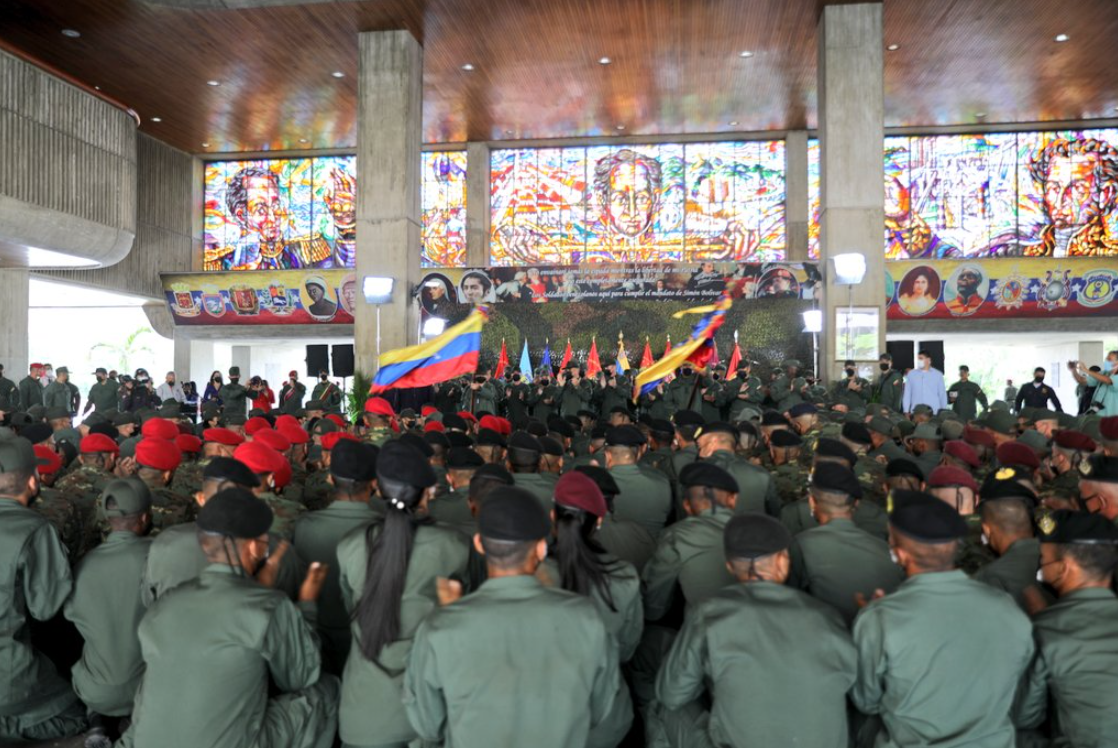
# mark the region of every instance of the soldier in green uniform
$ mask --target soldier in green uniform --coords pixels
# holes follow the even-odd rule
[[[726,419],[733,424],[741,420],[743,413],[748,406],[754,406],[760,408],[764,400],[764,392],[761,380],[752,374],[751,362],[743,360],[734,377],[725,382],[718,395],[717,403],[727,414]]]
[[[670,411],[674,413],[681,410],[697,410],[701,412],[701,402],[700,391],[706,384],[707,378],[697,373],[691,363],[685,363],[676,373],[675,377],[665,388],[664,398]]]
[[[755,745],[846,748],[846,696],[857,675],[856,652],[847,629],[834,611],[785,583],[789,574],[791,537],[775,518],[750,513],[732,518],[725,529],[724,553],[736,582],[692,609],[657,678],[658,719],[648,744],[681,747],[738,744],[746,735]],[[699,701],[705,691],[710,695],[709,713]],[[811,709],[796,709],[796,704],[811,704]],[[788,647],[789,636],[797,644]]]
[[[145,611],[140,595],[142,578],[151,541],[145,535],[151,524],[151,494],[146,485],[135,477],[110,481],[101,498],[101,509],[111,529],[104,543],[87,555],[74,569],[74,590],[64,609],[65,617],[74,623],[85,642],[81,659],[72,670],[74,690],[92,713],[112,717],[126,717],[132,714],[134,696],[143,674],[143,663],[136,631]]]
[[[848,410],[863,409],[867,406],[873,393],[871,383],[858,375],[856,365],[852,359],[844,362],[844,377],[838,379],[833,383],[830,394],[832,402],[843,404]]]
[[[664,474],[673,486],[677,478],[673,461],[674,451],[672,447],[675,437],[675,427],[671,422],[663,419],[651,419],[649,423],[648,448],[640,459],[640,464],[655,468]]]
[[[740,488],[740,497],[735,509],[735,513],[756,512],[778,516],[780,512],[780,500],[773,478],[768,472],[736,454],[739,430],[724,421],[705,424],[696,435],[701,460],[721,467],[733,476]]]
[[[591,401],[594,393],[590,382],[581,376],[581,370],[576,366],[572,366],[560,373],[559,378],[560,389],[557,401],[558,407],[558,415],[565,417],[570,416],[577,416],[578,412],[587,408]]]
[[[795,382],[798,378],[799,369],[803,367],[797,359],[787,359],[781,362],[780,369],[768,386],[770,400],[774,403],[775,409],[782,413],[786,412],[793,406],[800,403],[802,399],[795,387]]]
[[[3,364],[0,364],[0,400],[7,400],[9,409],[13,412],[18,411],[20,407],[18,386],[11,380],[5,377]]]
[[[611,413],[614,408],[621,407],[628,409],[632,392],[632,385],[628,378],[621,374],[617,374],[615,365],[607,365],[601,375],[598,402],[598,412],[605,414]]]
[[[909,458],[908,453],[894,440],[895,428],[892,422],[882,416],[878,415],[872,417],[866,422],[866,426],[870,433],[873,447],[867,454],[870,458],[877,460],[882,457],[886,464],[891,460],[901,458]]]
[[[881,372],[874,388],[872,401],[881,404],[898,413],[903,411],[903,396],[904,380],[903,373],[893,368],[893,359],[890,353],[882,353],[879,358],[879,368]]]
[[[341,392],[337,385],[329,380],[329,373],[322,369],[319,373],[319,379],[312,391],[311,400],[317,402],[325,413],[332,414],[340,413],[342,399]]]
[[[534,383],[528,394],[528,404],[535,419],[545,423],[553,413],[557,412],[561,390],[552,380],[551,371],[545,368],[541,368]]]
[[[1118,639],[1118,602],[1113,591],[1114,570],[1118,557],[1118,528],[1100,516],[1058,510],[1040,520],[1040,554],[1044,580],[1056,589],[1060,600],[1035,614],[1033,622],[1037,653],[1019,704],[1017,719],[1019,728],[1036,728],[1044,723],[1049,703],[1053,708],[1048,723],[1053,746],[1104,746],[1112,744],[1118,732],[1118,710],[1114,710],[1113,697],[1118,691],[1118,652],[1113,645]]]
[[[904,439],[905,443],[912,454],[912,458],[921,468],[925,476],[929,476],[942,460],[942,453],[941,449],[943,438],[939,428],[935,424],[928,422],[918,424],[912,434]]]
[[[1033,533],[1033,511],[1036,506],[1036,495],[1011,478],[1003,480],[989,480],[982,486],[980,503],[978,507],[983,541],[997,558],[980,567],[973,578],[1009,593],[1022,609],[1026,610],[1026,591],[1035,583],[1040,553],[1039,544]]]
[[[640,407],[643,412],[653,418],[662,419],[671,419],[676,411],[667,397],[665,384],[662,381],[648,391],[640,395],[639,400]]]
[[[443,524],[458,527],[471,521],[472,513],[468,498],[471,480],[476,471],[486,463],[479,454],[467,447],[455,447],[450,450],[447,456],[447,478],[451,491],[431,500],[428,506],[428,515],[433,519]]]
[[[979,487],[972,477],[963,469],[941,466],[932,471],[926,483],[926,489],[929,494],[935,496],[954,509],[963,519],[968,528],[968,533],[958,544],[960,554],[956,561],[956,565],[967,574],[973,575],[982,567],[994,560],[994,553],[982,540],[982,522],[977,510]]]
[[[479,373],[472,378],[469,384],[462,392],[462,399],[459,405],[461,410],[471,413],[487,412],[493,414],[498,412],[497,402],[499,391],[486,373]]]
[[[55,491],[66,498],[78,511],[82,528],[80,549],[74,561],[95,547],[101,542],[101,534],[96,515],[96,508],[100,495],[113,477],[120,449],[114,440],[102,433],[92,433],[81,440],[78,467],[59,479],[54,486]]]
[[[257,475],[260,485],[253,491],[259,499],[268,504],[273,514],[274,522],[270,531],[289,541],[293,535],[296,520],[306,509],[304,505],[282,497],[276,493],[276,475],[283,469],[284,458],[272,449],[256,441],[251,441],[238,446],[234,452],[234,458],[242,462]]]
[[[248,391],[240,382],[240,367],[233,366],[228,370],[229,380],[220,389],[218,394],[223,404],[223,411],[226,416],[235,415],[244,415],[246,411],[246,405],[248,397]]]
[[[617,647],[591,600],[567,591],[543,586],[533,575],[546,554],[550,523],[544,510],[516,486],[495,489],[481,508],[476,545],[485,555],[488,577],[479,590],[428,615],[418,629],[405,676],[404,702],[410,722],[422,740],[467,748],[521,745],[529,728],[534,748],[569,748],[573,746],[617,746],[631,725],[631,703],[619,670]],[[538,699],[540,674],[547,674],[548,691],[556,698]],[[539,631],[560,632],[540,647]]]
[[[855,509],[862,496],[862,486],[853,471],[843,465],[835,463],[820,463],[812,473],[809,500],[810,511],[819,524],[796,535],[792,550],[792,569],[789,584],[803,590],[838,611],[847,625],[851,625],[862,604],[879,590],[890,593],[903,582],[903,572],[891,559],[887,543],[854,524]]]
[[[966,423],[976,419],[978,415],[977,405],[981,404],[984,413],[989,407],[986,395],[978,384],[969,380],[969,367],[965,365],[959,367],[959,380],[949,387],[947,393],[953,411],[961,417]]]
[[[508,417],[514,427],[521,428],[529,418],[529,398],[531,391],[531,386],[525,379],[524,375],[520,372],[514,372],[505,387],[505,400]]]
[[[639,463],[641,452],[646,444],[646,439],[639,429],[631,425],[610,427],[606,434],[605,465],[620,490],[613,503],[613,513],[616,519],[638,521],[655,539],[668,523],[673,507],[672,485],[666,475],[658,469]]]
[[[103,413],[117,408],[117,396],[119,385],[108,378],[108,372],[100,366],[94,373],[97,380],[89,391],[84,412],[88,413],[92,408],[95,412]]]
[[[60,471],[62,463],[60,456],[52,448],[45,445],[35,445],[34,451],[39,461],[40,492],[30,505],[31,509],[49,521],[56,531],[72,564],[77,562],[87,550],[85,538],[84,518],[77,504],[66,495],[51,487]],[[88,548],[92,548],[101,538],[95,537]]]
[[[363,440],[379,448],[381,447],[398,432],[399,427],[396,420],[396,414],[390,403],[382,397],[371,397],[366,400],[361,418],[366,429]]]
[[[57,372],[57,378],[49,384],[42,391],[42,406],[47,409],[56,408],[61,409],[68,413],[71,411],[71,392],[66,383],[69,375],[67,367],[60,367]]]
[[[206,428],[202,433],[203,444],[200,458],[192,462],[183,462],[176,470],[172,480],[171,489],[176,493],[186,496],[192,496],[200,491],[206,466],[216,457],[232,457],[235,448],[244,442],[244,437],[228,429],[221,427]]]
[[[540,473],[540,461],[543,450],[537,438],[525,432],[516,432],[509,438],[508,467],[513,476],[515,485],[528,491],[536,497],[541,507],[549,507],[552,501],[554,488],[557,478],[553,473]]]
[[[1094,452],[1097,447],[1096,442],[1084,433],[1078,431],[1061,429],[1054,434],[1052,454],[1049,462],[1055,475],[1053,479],[1044,483],[1039,492],[1040,502],[1049,509],[1073,509],[1078,507],[1080,474],[1079,467],[1085,458]]]
[[[804,498],[808,482],[808,472],[798,461],[802,444],[802,438],[791,430],[780,429],[773,432],[769,441],[769,455],[771,463],[770,473],[782,507],[792,504]]]
[[[179,587],[174,594],[161,598],[149,609],[138,630],[145,672],[130,726],[118,745],[128,748],[157,745],[172,748],[201,745],[230,748],[250,745],[327,748],[333,743],[337,722],[338,680],[323,673],[315,635],[316,601],[327,571],[319,564],[312,565],[301,587],[298,606],[251,574],[267,556],[271,510],[248,491],[231,487],[215,494],[204,506],[198,518],[199,542],[209,564],[198,578]],[[269,697],[269,682],[280,695]]]
[[[181,453],[174,442],[158,438],[144,437],[137,443],[135,451],[136,474],[148,487],[152,494],[152,536],[174,525],[192,521],[196,517],[197,506],[191,497],[174,492],[169,486],[174,473],[181,461]]]
[[[295,415],[302,411],[307,387],[299,380],[297,371],[293,370],[289,372],[289,378],[281,388],[279,395],[279,411],[284,414]]]
[[[20,409],[26,412],[35,406],[43,406],[43,386],[40,380],[43,369],[42,364],[34,363],[30,365],[30,374],[20,381],[18,388],[19,394],[18,402]]]
[[[862,714],[879,716],[883,727],[874,744],[880,748],[919,745],[969,745],[1013,746],[1014,728],[1010,717],[1016,691],[1034,652],[1030,622],[1007,595],[969,578],[954,565],[959,541],[968,534],[966,523],[953,508],[932,495],[897,490],[890,495],[890,547],[908,577],[895,592],[870,602],[854,621],[853,636],[858,653],[858,677],[850,698]],[[966,621],[965,635],[960,632],[960,621]]]
[[[71,592],[72,580],[66,552],[47,520],[27,508],[40,488],[36,473],[37,459],[30,443],[23,437],[0,438],[0,661],[4,662],[0,684],[0,741],[51,740],[78,734],[86,727],[85,709],[67,681],[60,677],[49,659],[31,644],[28,616],[43,622],[51,619],[62,607]]]

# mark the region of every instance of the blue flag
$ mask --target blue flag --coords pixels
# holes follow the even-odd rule
[[[529,383],[533,382],[533,374],[531,366],[527,339],[525,338],[523,347],[519,362],[519,367],[523,380]]]
[[[549,345],[549,341],[545,341],[545,347],[541,363],[541,369],[544,368],[548,369],[549,375],[552,367],[551,354]]]

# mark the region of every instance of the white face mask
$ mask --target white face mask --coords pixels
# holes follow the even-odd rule
[[[989,540],[988,536],[984,533],[982,533],[980,537],[982,545],[987,546],[989,546]]]
[[[890,548],[890,557],[893,563],[900,566],[901,564],[899,557],[894,549]]]
[[[1038,569],[1036,574],[1036,578],[1038,583],[1044,583],[1043,569]]]

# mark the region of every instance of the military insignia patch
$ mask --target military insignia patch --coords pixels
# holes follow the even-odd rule
[[[1097,269],[1084,274],[1082,278],[1082,285],[1076,293],[1078,303],[1089,308],[1095,308],[1104,306],[1110,303],[1118,291],[1118,271],[1107,269]]]
[[[1015,470],[1011,468],[1002,468],[996,473],[995,478],[998,480],[1008,480],[1014,478],[1016,474]]]
[[[891,491],[886,498],[886,510],[887,514],[892,514],[894,507],[893,494]]]
[[[1037,524],[1041,532],[1045,535],[1050,535],[1055,531],[1057,524],[1052,515],[1046,513],[1039,518]]]
[[[1037,304],[1038,308],[1050,311],[1059,308],[1066,307],[1071,294],[1070,270],[1055,269],[1047,271],[1043,286],[1037,294]]]
[[[1019,274],[1015,271],[1006,277],[996,280],[994,292],[995,307],[999,309],[1016,309],[1023,306],[1028,281],[1025,277]]]
[[[1090,475],[1093,469],[1091,462],[1088,460],[1082,460],[1079,465],[1079,470],[1082,475],[1086,476]]]

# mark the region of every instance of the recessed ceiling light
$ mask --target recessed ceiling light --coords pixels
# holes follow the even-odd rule
[[[625,130],[625,126],[623,125],[617,125],[615,129],[619,131]]]
[[[730,121],[729,124],[731,126],[737,126],[740,124],[739,121]]]
[[[983,118],[987,116],[988,115],[984,112],[977,112],[973,115],[977,118]]]
[[[1058,34],[1054,37],[1054,42],[1060,43],[1065,42],[1069,40],[1069,35],[1062,33]]]
[[[604,56],[599,58],[598,62],[602,65],[608,65],[613,61],[608,56]]]
[[[331,73],[332,77],[337,78],[341,78],[345,77],[345,73],[341,71],[335,71]]]
[[[162,122],[162,118],[158,117],[153,117],[152,116],[151,121],[157,123]]]
[[[78,38],[82,35],[78,30],[66,28],[61,30],[62,35],[71,38]]]
[[[752,51],[750,51],[746,50],[739,53],[740,58],[749,58],[755,55]]]
[[[475,70],[475,66],[470,63],[466,63],[460,66],[462,70],[468,72]]]
[[[506,135],[510,136],[514,134],[514,131],[512,130],[505,130],[505,135]]]
[[[887,50],[890,51],[896,51],[900,48],[900,44],[891,44],[887,46]]]
[[[207,85],[212,87],[216,87],[221,85],[221,82],[217,80],[207,80]]]
[[[210,143],[202,143],[202,147],[205,148],[206,148],[210,147]]]
[[[299,139],[298,143],[305,144],[309,142],[307,139]]]

